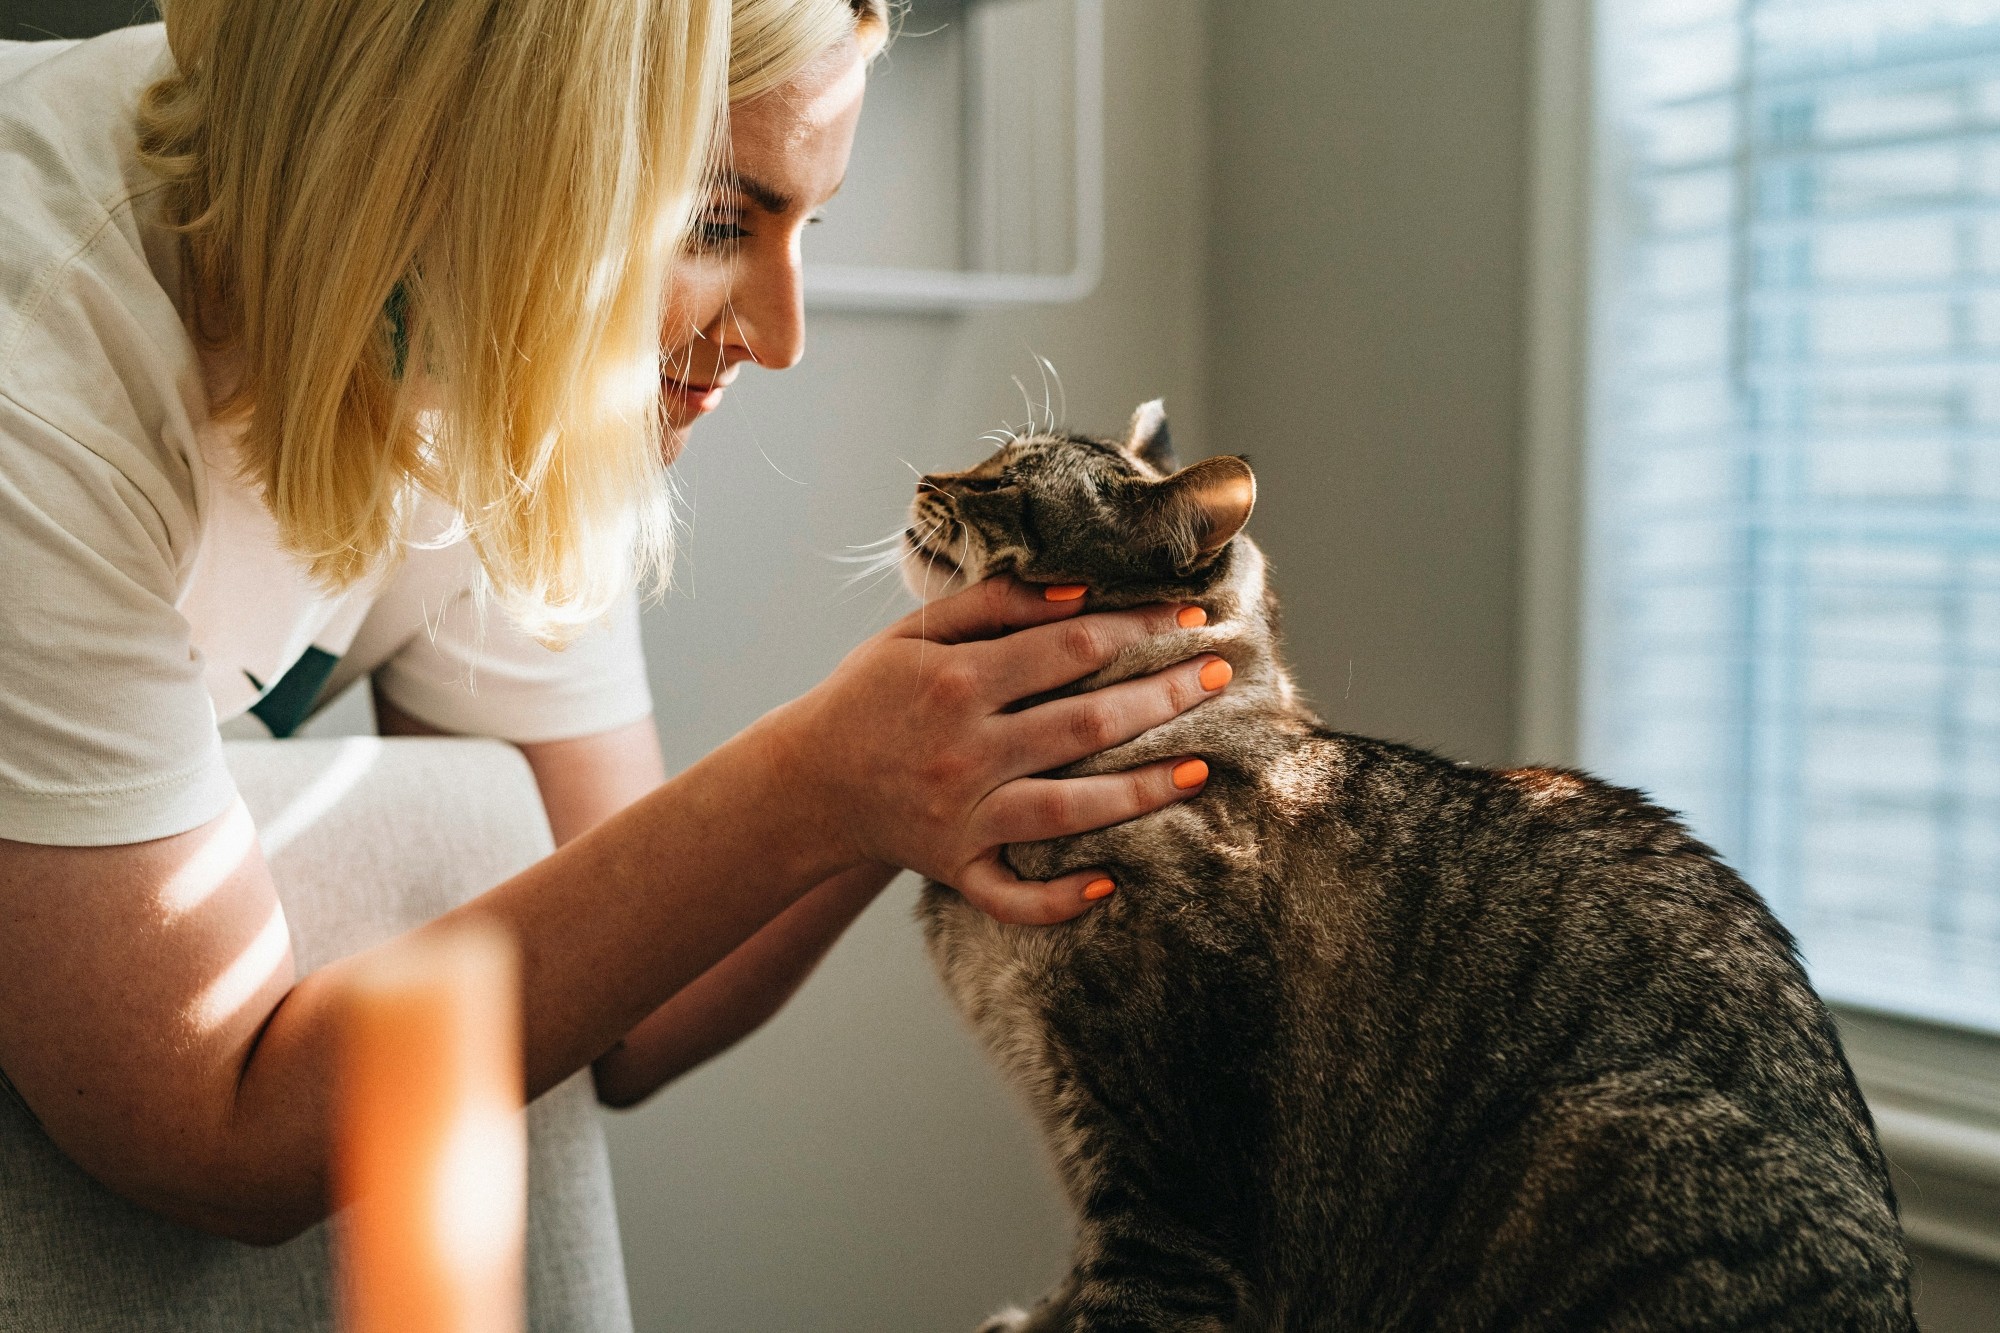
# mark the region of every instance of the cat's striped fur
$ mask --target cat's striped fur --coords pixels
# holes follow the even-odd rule
[[[1009,849],[1013,866],[1032,878],[1099,866],[1116,877],[1117,894],[1063,927],[1003,927],[933,883],[920,910],[945,985],[1034,1108],[1078,1214],[1074,1272],[1034,1313],[997,1315],[990,1330],[1085,1333],[1137,1330],[1900,1330],[1913,1328],[1905,1251],[1881,1150],[1827,1014],[1764,902],[1667,813],[1636,794],[1564,770],[1491,771],[1328,729],[1301,704],[1281,663],[1262,554],[1236,531],[1249,511],[1249,470],[1234,459],[1169,474],[1163,417],[1149,404],[1122,443],[1048,433],[1014,441],[969,473],[926,478],[918,503],[913,568],[933,593],[994,573],[1089,586],[1096,606],[1189,601],[1209,611],[1209,625],[1164,638],[1076,688],[1094,687],[1212,650],[1235,666],[1231,688],[1172,723],[1075,769],[1105,772],[1182,754],[1205,757],[1213,772],[1200,798],[1099,834]]]

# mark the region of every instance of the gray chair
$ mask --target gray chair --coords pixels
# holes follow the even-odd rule
[[[532,777],[517,750],[495,741],[360,739],[228,742],[228,762],[259,829],[288,916],[302,971],[350,954],[440,914],[550,852],[550,837]],[[107,1333],[143,1330],[217,1330],[221,1333],[293,1333],[333,1328],[332,1281],[325,1224],[278,1248],[255,1248],[195,1232],[147,1213],[101,1187],[59,1152],[19,1101],[0,1092],[0,1333]],[[530,1109],[529,1327],[537,1333],[630,1333],[631,1323],[605,1147],[587,1072],[543,1096]]]

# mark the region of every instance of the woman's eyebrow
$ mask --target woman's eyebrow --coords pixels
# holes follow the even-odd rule
[[[725,191],[737,193],[749,199],[764,211],[774,214],[784,214],[793,208],[795,201],[790,195],[756,178],[731,171],[722,182]]]
[[[788,214],[796,205],[797,201],[792,195],[755,177],[732,171],[722,179],[722,187],[725,192],[732,192],[748,199],[764,211],[776,215]],[[830,200],[844,184],[844,178],[826,197]]]

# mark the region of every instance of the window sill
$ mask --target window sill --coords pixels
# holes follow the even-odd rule
[[[1847,1055],[1875,1118],[1882,1146],[1890,1161],[1906,1233],[1916,1243],[1988,1264],[2000,1265],[2000,1037],[1842,1006],[1835,1009]]]

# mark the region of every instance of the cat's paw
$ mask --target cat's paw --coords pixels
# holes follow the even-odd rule
[[[1027,1326],[1030,1315],[1014,1306],[993,1315],[978,1327],[977,1333],[1018,1333]]]

